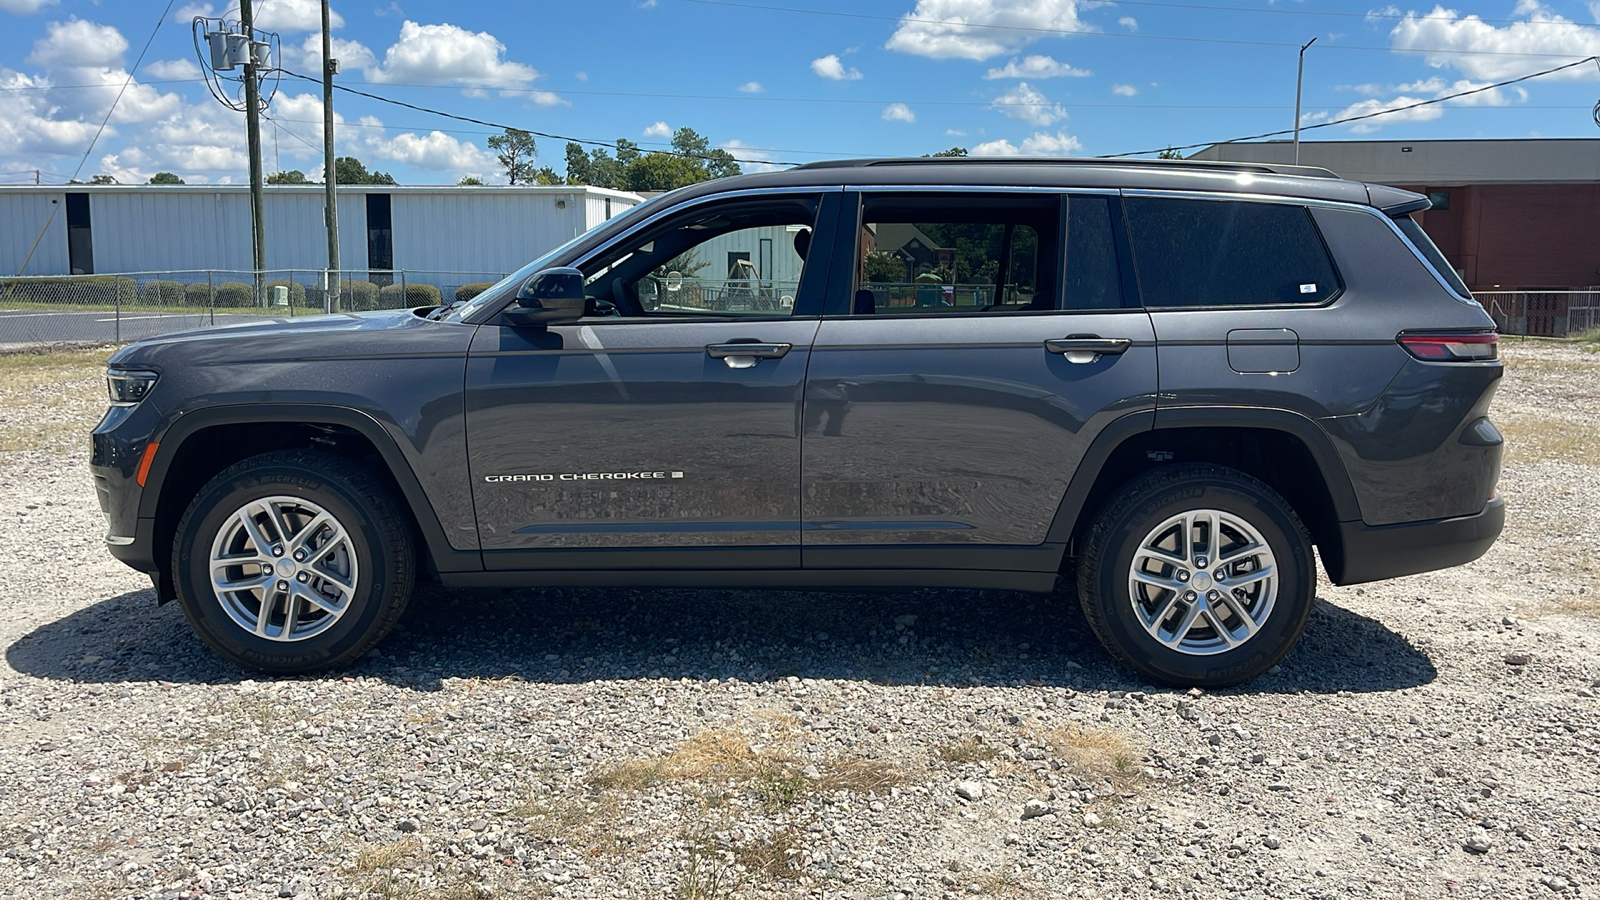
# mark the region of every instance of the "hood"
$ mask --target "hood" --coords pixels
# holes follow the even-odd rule
[[[441,329],[472,329],[476,327],[454,322],[434,322],[423,317],[430,308],[421,308],[255,320],[244,324],[209,326],[187,331],[141,339],[117,351],[109,360],[109,365],[160,370],[165,362],[181,361],[185,365],[234,364],[251,362],[280,363],[307,360],[382,356],[393,354],[397,347],[413,344],[419,332]]]

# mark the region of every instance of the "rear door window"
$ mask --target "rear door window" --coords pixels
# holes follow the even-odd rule
[[[1139,197],[1129,197],[1123,202],[1144,305],[1152,308],[1287,305],[1318,305],[1332,298],[1340,290],[1336,272],[1307,209],[1298,205],[1261,202]]]

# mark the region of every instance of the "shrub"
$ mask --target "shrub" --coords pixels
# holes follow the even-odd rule
[[[379,304],[382,309],[399,309],[442,305],[442,292],[438,287],[426,284],[410,283],[405,285],[393,284],[381,288],[379,292]]]
[[[255,305],[254,289],[253,285],[240,282],[226,282],[216,286],[214,303],[217,308],[232,308],[251,307]]]
[[[143,287],[141,302],[147,306],[179,306],[185,303],[186,286],[178,282],[162,280],[147,282]]]
[[[0,298],[18,301],[62,305],[89,305],[112,306],[118,304],[128,305],[136,303],[138,298],[138,285],[133,279],[115,276],[75,276],[71,277],[37,277],[0,281]]]
[[[494,282],[476,282],[462,285],[455,290],[454,299],[458,302],[466,302],[471,300],[492,286]]]
[[[205,308],[211,306],[211,299],[210,295],[212,288],[209,283],[193,283],[184,286],[184,304],[190,307]]]
[[[353,312],[374,310],[378,308],[380,288],[371,282],[363,280],[343,280],[341,284],[341,306],[343,310]]]
[[[305,286],[297,282],[286,280],[273,280],[266,283],[265,294],[267,304],[276,303],[275,292],[275,287],[286,287],[288,291],[288,305],[293,308],[305,308],[307,301],[307,294]]]

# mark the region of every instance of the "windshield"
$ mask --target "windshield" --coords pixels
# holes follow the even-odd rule
[[[593,233],[597,229],[620,224],[649,212],[640,213],[666,195],[659,195],[645,201],[577,236],[540,256],[485,290],[468,302],[450,307],[448,313],[440,318],[450,321],[462,321],[480,310],[503,299],[505,291],[521,283],[540,270],[549,266],[573,247]]]

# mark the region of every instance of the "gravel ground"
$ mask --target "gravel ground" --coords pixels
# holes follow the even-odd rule
[[[1304,641],[1278,669],[1240,690],[1186,693],[1147,686],[1110,663],[1065,600],[996,592],[927,591],[868,595],[677,591],[425,592],[394,637],[348,672],[320,679],[254,680],[210,656],[172,607],[156,608],[148,583],[105,553],[82,440],[104,396],[91,356],[0,363],[0,553],[0,897],[762,898],[1131,897],[1600,897],[1600,355],[1580,348],[1513,344],[1496,414],[1513,442],[1502,487],[1511,509],[1508,531],[1487,558],[1465,568],[1357,588],[1324,587]]]

